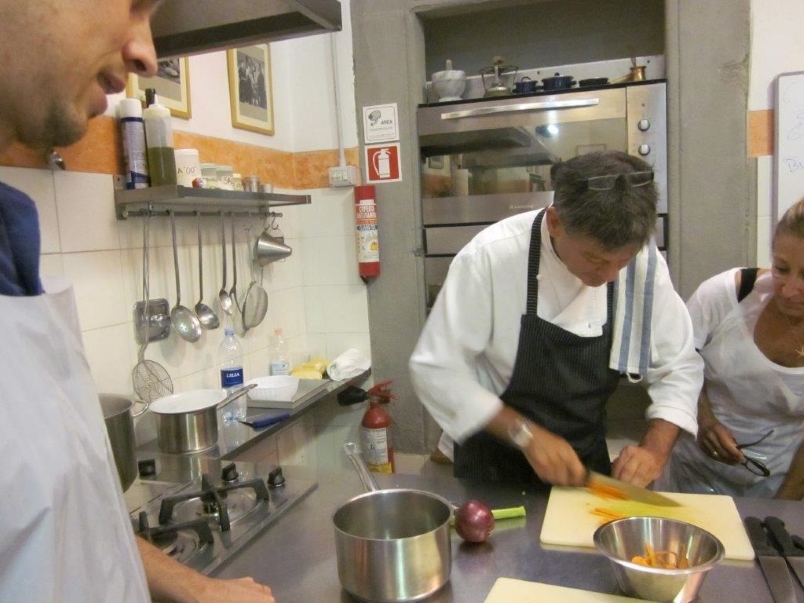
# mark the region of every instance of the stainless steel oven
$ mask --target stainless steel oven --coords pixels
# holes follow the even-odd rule
[[[547,206],[552,200],[550,167],[558,161],[597,150],[616,149],[641,157],[654,167],[660,198],[657,244],[662,251],[667,249],[667,182],[666,85],[663,79],[643,82],[556,91],[520,96],[423,105],[417,111],[419,144],[422,160],[421,179],[427,306],[431,306],[442,284],[452,257],[476,234],[488,225],[513,214]]]

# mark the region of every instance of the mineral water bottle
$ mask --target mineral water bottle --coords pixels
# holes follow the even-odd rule
[[[282,333],[282,329],[275,329],[274,335],[271,339],[269,351],[270,357],[269,371],[270,375],[288,375],[290,372],[290,364],[284,339]]]
[[[226,327],[224,333],[224,338],[218,349],[218,363],[220,371],[220,383],[227,395],[243,386],[244,380],[243,358],[242,349],[232,327]],[[246,396],[242,396],[223,408],[223,417],[224,424],[229,424],[237,420],[245,419],[247,402]]]

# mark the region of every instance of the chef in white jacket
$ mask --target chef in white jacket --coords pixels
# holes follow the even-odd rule
[[[454,444],[455,476],[485,480],[581,485],[588,467],[643,487],[659,476],[680,430],[696,433],[696,403],[702,380],[702,363],[694,349],[691,322],[684,305],[672,286],[665,262],[652,243],[657,196],[651,167],[640,159],[614,150],[580,156],[553,166],[554,202],[548,209],[511,216],[483,230],[455,257],[409,363],[414,391]],[[612,467],[605,441],[605,405],[623,373],[646,384],[652,403],[647,411],[648,429],[638,446],[626,446]]]
[[[39,274],[39,229],[34,202],[22,192],[0,183],[0,405],[4,418],[0,421],[1,489],[4,497],[0,515],[0,602],[119,603],[159,601],[273,603],[270,589],[247,578],[226,581],[210,579],[181,565],[145,541],[135,537],[124,502],[96,390],[84,355],[72,290],[65,282],[41,282]],[[128,72],[151,77],[157,69],[149,22],[157,0],[0,0],[0,151],[5,157],[30,156],[23,148],[38,150],[72,144],[85,135],[89,119],[106,111],[106,94],[124,91]]]

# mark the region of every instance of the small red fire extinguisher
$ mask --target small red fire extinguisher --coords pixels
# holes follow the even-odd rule
[[[389,431],[391,423],[391,417],[382,407],[397,397],[389,390],[393,380],[388,380],[375,385],[367,391],[369,406],[362,419],[360,431],[361,435],[361,447],[368,467],[371,471],[379,473],[393,473],[395,469],[393,448],[390,441]]]
[[[377,210],[375,189],[374,185],[359,185],[354,187],[357,240],[357,248],[359,267],[359,275],[365,282],[366,278],[379,276],[380,270]]]

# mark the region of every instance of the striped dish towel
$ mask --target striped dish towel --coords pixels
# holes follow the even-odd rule
[[[620,271],[614,287],[614,324],[613,339],[609,367],[627,376],[630,382],[640,382],[645,375],[649,366],[651,350],[651,323],[658,251],[654,243],[650,243],[647,247],[640,251],[628,265]]]

